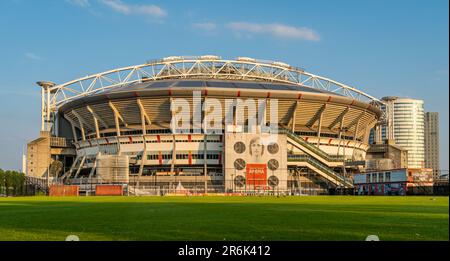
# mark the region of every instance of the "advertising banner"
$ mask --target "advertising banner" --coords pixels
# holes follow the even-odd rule
[[[272,135],[264,133],[228,133],[225,136],[225,182],[227,191],[260,190],[271,190],[282,191],[287,189],[287,159],[286,136],[281,134],[277,135]]]
[[[267,165],[265,164],[247,164],[246,169],[247,183],[248,185],[259,186],[265,186],[267,182]]]

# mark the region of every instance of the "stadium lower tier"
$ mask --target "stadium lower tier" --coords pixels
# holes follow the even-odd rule
[[[368,146],[356,140],[336,140],[317,137],[302,137],[298,134],[285,129],[280,129],[278,134],[253,133],[197,134],[170,134],[134,135],[114,137],[106,137],[75,142],[74,154],[54,155],[49,172],[55,181],[76,184],[100,183],[107,184],[126,184],[136,187],[156,187],[167,190],[181,188],[192,192],[202,190],[207,192],[234,193],[245,191],[272,191],[295,192],[302,188],[308,188],[316,194],[322,194],[330,188],[353,188],[352,173],[358,169],[358,165],[349,163],[362,162]],[[55,162],[61,162],[61,170],[54,169]]]

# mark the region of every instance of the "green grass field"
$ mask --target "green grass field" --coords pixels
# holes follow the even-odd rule
[[[69,197],[63,198],[51,197],[0,198],[0,240],[64,240],[70,234],[76,235],[82,240],[273,240],[351,240],[362,241],[369,235],[378,235],[381,240],[449,240],[449,197],[368,197],[336,196],[274,197],[207,197]]]

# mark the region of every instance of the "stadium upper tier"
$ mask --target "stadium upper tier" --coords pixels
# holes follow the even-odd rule
[[[50,130],[53,121],[52,116],[62,106],[72,101],[91,95],[122,91],[149,87],[158,89],[159,82],[152,85],[134,85],[150,81],[157,82],[170,79],[187,80],[199,79],[203,80],[216,80],[258,82],[262,84],[248,85],[247,89],[266,89],[268,82],[270,89],[277,90],[281,84],[288,84],[285,88],[306,91],[309,86],[309,92],[313,93],[315,89],[320,92],[324,91],[347,97],[352,100],[368,103],[379,108],[382,102],[376,98],[355,88],[324,77],[309,73],[299,68],[291,66],[286,63],[255,59],[246,57],[239,57],[233,60],[226,60],[221,57],[210,55],[196,57],[176,56],[167,57],[159,60],[153,60],[143,64],[115,69],[83,77],[58,85],[48,82],[39,82],[42,87],[42,130]],[[237,88],[233,84],[227,85],[223,84],[222,88],[227,89]],[[205,81],[205,87],[209,87]],[[160,83],[163,85],[168,83]]]
[[[146,128],[149,133],[159,130],[169,130],[172,116],[171,107],[171,99],[178,98],[185,98],[192,107],[193,93],[197,90],[201,95],[202,99],[216,98],[224,109],[226,99],[278,99],[278,120],[280,125],[303,134],[302,136],[317,136],[319,129],[321,136],[338,138],[338,134],[366,143],[368,132],[379,119],[381,112],[377,106],[328,91],[288,84],[231,80],[182,80],[165,80],[137,83],[111,88],[101,93],[95,93],[69,102],[60,107],[58,114],[62,115],[80,129],[83,123],[87,136],[96,132],[96,118],[99,122],[99,132],[106,136],[115,136],[116,127],[115,112],[120,118],[121,131],[138,134],[141,129],[141,108],[145,112],[147,123],[152,123]],[[267,119],[270,119],[270,102],[266,114]],[[248,108],[246,108],[244,120],[248,119]],[[225,116],[225,109],[221,113],[223,119]]]

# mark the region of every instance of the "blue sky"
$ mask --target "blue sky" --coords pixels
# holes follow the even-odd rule
[[[304,68],[308,71],[354,86],[374,96],[380,97],[390,95],[424,99],[426,111],[439,111],[441,123],[441,168],[448,170],[449,130],[449,66],[448,1],[412,1],[408,0],[386,1],[330,1],[166,1],[98,0],[1,0],[0,5],[2,12],[0,19],[0,169],[19,169],[21,165],[21,151],[27,142],[38,136],[40,125],[40,96],[36,81],[45,80],[61,83],[83,76],[115,68],[142,63],[149,59],[175,55],[194,55],[215,54],[227,58],[242,56],[281,61]]]

